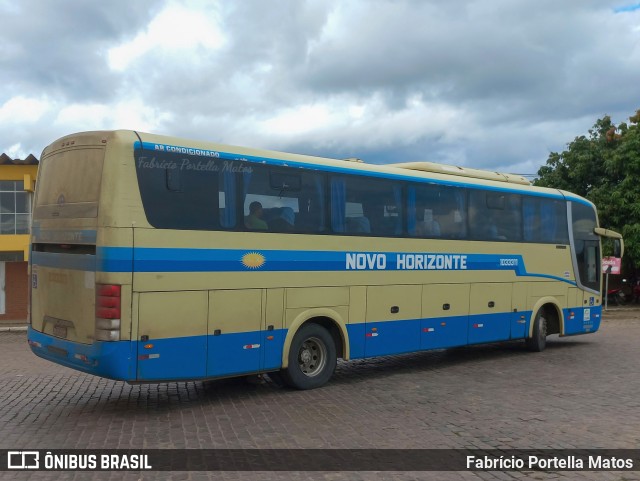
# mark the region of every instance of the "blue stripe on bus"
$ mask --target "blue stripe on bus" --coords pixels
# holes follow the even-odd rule
[[[442,185],[456,186],[502,192],[525,194],[533,196],[575,201],[594,208],[593,204],[587,200],[570,194],[565,196],[558,191],[557,195],[553,193],[529,191],[524,187],[520,189],[513,187],[506,187],[474,184],[461,181],[450,181],[431,178],[414,177],[397,173],[378,172],[351,168],[347,165],[343,167],[320,164],[312,164],[289,160],[283,160],[257,156],[244,155],[206,149],[197,149],[190,147],[156,143],[135,141],[134,148],[158,152],[170,152],[170,149],[179,149],[178,152],[198,151],[214,155],[202,155],[203,158],[207,158],[237,161],[245,161],[255,163],[278,166],[293,167],[344,174],[351,174],[379,178],[418,182],[427,182]],[[393,167],[393,164],[365,164],[382,167]]]
[[[509,254],[477,254],[410,252],[371,252],[267,250],[213,249],[122,247],[98,247],[96,256],[33,252],[32,262],[34,266],[54,267],[78,270],[109,272],[284,272],[400,271],[424,270],[443,271],[512,271],[516,276],[546,278],[564,282],[576,286],[575,282],[565,278],[548,274],[528,272],[522,256]],[[416,268],[419,257],[421,268]]]
[[[276,370],[281,367],[282,350],[287,330],[262,331],[156,339],[151,339],[145,342],[137,341],[94,342],[88,345],[57,338],[29,328],[28,337],[35,354],[50,361],[88,373],[112,379],[131,381],[170,381],[213,378]],[[389,355],[525,338],[528,333],[531,311],[374,322],[347,325],[351,359]],[[579,307],[564,309],[566,335],[583,334],[598,331],[601,319],[601,305],[587,308]],[[524,315],[528,319],[525,324],[517,322]],[[151,344],[153,348],[145,349],[144,344]],[[267,340],[267,336],[274,336],[273,340]]]
[[[456,271],[513,271],[517,276],[538,277],[552,279],[576,285],[574,281],[554,275],[528,272],[522,256],[509,254],[484,254],[405,252],[361,252],[327,251],[210,249],[181,249],[136,247],[133,252],[135,272],[254,272],[359,271],[437,270]],[[99,263],[105,271],[118,272],[128,272],[131,268],[128,263],[119,261],[122,256],[118,251],[119,247],[104,247],[98,249],[98,256],[106,261]],[[257,264],[251,265],[247,261],[248,255],[259,260]],[[423,269],[416,268],[416,258],[423,260]],[[127,256],[131,255],[129,248],[124,248]],[[462,256],[465,261],[464,267],[461,261]],[[347,262],[350,255],[353,262]],[[433,264],[428,267],[427,260]]]
[[[96,253],[97,259],[97,270],[103,272],[134,272],[133,265],[134,247],[97,247]]]

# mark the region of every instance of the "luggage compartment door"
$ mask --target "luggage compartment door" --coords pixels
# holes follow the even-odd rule
[[[206,291],[189,291],[185,292],[163,292],[141,293],[139,297],[139,313],[137,347],[137,381],[151,380],[158,381],[163,380],[196,379],[206,377],[206,355],[207,345],[206,341],[208,297]]]

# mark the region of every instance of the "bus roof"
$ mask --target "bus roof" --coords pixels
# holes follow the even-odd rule
[[[403,163],[391,164],[393,167],[427,172],[466,177],[512,183],[524,185],[531,185],[529,181],[522,176],[514,174],[502,173],[444,164],[429,162],[411,162],[409,163]]]

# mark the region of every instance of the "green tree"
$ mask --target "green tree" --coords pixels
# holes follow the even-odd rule
[[[623,122],[618,125],[613,124],[609,116],[597,120],[586,136],[579,136],[567,145],[567,149],[560,153],[554,152],[550,153],[546,165],[539,169],[534,185],[563,189],[580,195],[590,200],[598,207],[600,225],[621,232],[625,239],[625,264],[630,267],[640,266],[640,109],[629,120],[629,124]]]

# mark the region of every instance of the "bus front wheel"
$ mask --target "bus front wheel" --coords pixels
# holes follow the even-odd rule
[[[547,321],[545,316],[542,310],[538,312],[538,313],[535,319],[533,328],[532,337],[526,339],[526,345],[529,350],[535,352],[540,352],[544,350],[546,346],[547,328]]]
[[[284,380],[289,386],[303,390],[316,388],[325,384],[332,376],[336,366],[337,358],[335,343],[330,333],[324,328],[318,324],[310,323],[301,327],[294,337],[290,347],[288,368],[282,372]]]

